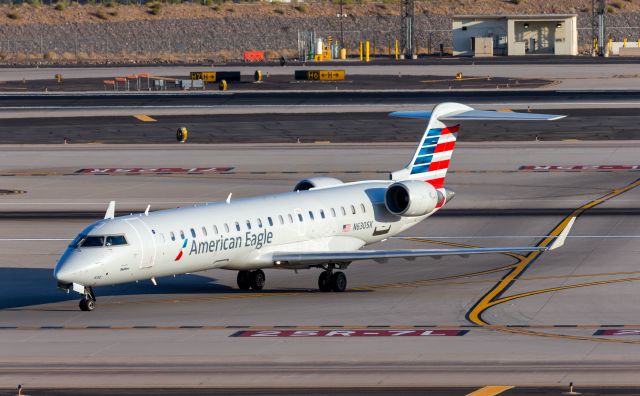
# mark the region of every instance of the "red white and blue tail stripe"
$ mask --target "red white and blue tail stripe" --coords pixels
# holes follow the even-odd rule
[[[431,111],[403,111],[391,113],[392,116],[410,118],[424,119],[428,120],[427,128],[411,161],[406,167],[391,174],[391,180],[423,180],[431,184],[437,189],[443,189],[446,175],[450,163],[460,127],[460,121],[471,120],[496,121],[556,120],[565,116],[531,113],[503,112],[476,110],[468,106],[457,103],[443,103],[438,105]]]

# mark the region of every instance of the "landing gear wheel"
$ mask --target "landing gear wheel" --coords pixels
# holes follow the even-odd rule
[[[343,292],[346,290],[347,284],[347,280],[346,275],[342,272],[336,272],[331,275],[330,283],[331,285],[331,289],[335,292]]]
[[[238,272],[237,277],[237,284],[240,290],[249,290],[251,287],[251,275],[250,271],[242,270]]]
[[[329,271],[322,271],[320,275],[318,281],[318,286],[320,291],[323,292],[330,292],[332,289],[331,283],[331,279],[332,273]]]
[[[257,291],[262,290],[265,284],[265,280],[266,280],[264,272],[261,270],[251,271],[250,284],[252,289]]]
[[[79,302],[79,306],[82,311],[93,311],[95,308],[95,300],[91,298],[87,297],[83,297]]]

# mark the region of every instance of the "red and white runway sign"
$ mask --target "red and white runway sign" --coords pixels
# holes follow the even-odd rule
[[[537,171],[541,172],[556,171],[627,171],[640,170],[640,165],[523,165],[518,169],[521,171]]]
[[[439,329],[429,330],[423,330],[418,330],[255,330],[239,331],[229,336],[232,337],[330,337],[411,337],[434,336],[464,336],[469,330],[444,330]]]
[[[596,336],[640,336],[640,329],[601,329],[596,331],[593,335]]]
[[[189,168],[167,167],[162,167],[158,168],[85,168],[75,171],[75,173],[82,174],[148,174],[171,173],[191,174],[196,173],[215,173],[228,172],[235,168],[231,167],[201,167]]]

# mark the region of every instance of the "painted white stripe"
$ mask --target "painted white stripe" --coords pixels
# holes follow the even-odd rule
[[[457,140],[455,136],[451,134],[445,134],[447,135],[442,135],[438,141],[438,144],[446,143],[450,142],[455,141]]]
[[[19,241],[70,241],[74,240],[72,238],[68,239],[64,238],[0,238],[0,242]]]
[[[424,180],[431,180],[439,178],[445,177],[447,171],[446,167],[445,169],[441,169],[436,171],[425,172],[420,174],[420,175],[424,175]]]
[[[434,154],[433,159],[432,157],[432,162],[440,161],[450,159],[452,156],[453,150],[449,150],[451,151],[447,151],[439,153]]]
[[[451,239],[516,239],[539,238],[553,237],[548,235],[523,235],[519,236],[507,235],[502,236],[498,235],[496,236],[393,236],[388,239],[430,239],[434,240]],[[567,238],[577,238],[575,239],[586,238],[640,238],[640,235],[568,235]]]

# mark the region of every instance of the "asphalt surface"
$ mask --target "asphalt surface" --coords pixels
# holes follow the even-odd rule
[[[357,75],[353,76],[347,75],[343,81],[311,81],[294,79],[293,69],[290,75],[282,75],[264,76],[261,82],[255,83],[253,75],[243,75],[240,81],[228,81],[228,89],[233,91],[252,90],[258,91],[279,90],[338,90],[349,89],[355,90],[398,89],[478,89],[517,88],[534,89],[552,84],[554,80],[492,77],[482,76],[466,76],[462,79],[457,79],[453,76],[417,76],[413,75],[403,76],[401,70],[394,76]],[[110,85],[105,87],[104,79],[71,78],[58,83],[53,79],[42,80],[8,81],[0,84],[0,92],[73,92],[110,90],[114,92],[115,87]],[[128,91],[155,89],[153,79],[140,78],[138,82],[131,80]],[[175,84],[173,79],[182,80],[190,80],[190,75],[163,76],[167,90],[172,91],[182,91],[182,87]],[[205,83],[207,90],[218,90],[218,82]],[[125,82],[119,82],[118,90],[125,91]],[[301,67],[299,70],[308,70]],[[336,70],[333,65],[331,69]]]
[[[152,116],[152,122],[146,122],[131,116],[89,117],[16,118],[3,119],[0,123],[0,134],[3,144],[61,144],[66,137],[69,143],[176,143],[176,132],[178,128],[187,127],[189,132],[188,143],[283,143],[329,141],[333,143],[346,142],[416,142],[425,126],[424,120],[403,119],[388,116],[388,113],[369,112],[327,114],[321,113],[197,115],[178,115]],[[566,139],[593,140],[627,140],[640,139],[640,115],[636,109],[606,109],[607,117],[602,117],[601,112],[590,109],[554,109],[545,112],[568,115],[565,119],[553,122],[524,122],[507,124],[492,122],[464,122],[459,138],[461,142],[488,141],[533,141],[537,139],[558,141]]]
[[[385,249],[436,246],[447,243],[481,246],[517,246],[538,243],[565,221],[569,209],[582,209],[564,248],[532,258],[503,255],[435,260],[393,261],[385,265],[365,262],[348,267],[349,291],[343,294],[316,293],[317,271],[267,271],[267,286],[261,294],[237,291],[234,271],[209,271],[158,279],[158,287],[146,282],[98,288],[98,309],[88,314],[77,311],[77,296],[56,290],[50,270],[63,247],[90,219],[17,217],[0,219],[0,387],[9,388],[24,383],[28,394],[36,394],[36,388],[122,387],[124,393],[149,388],[221,388],[312,387],[308,394],[326,386],[358,388],[347,392],[364,393],[367,386],[398,388],[433,386],[455,386],[436,390],[464,395],[485,385],[533,386],[506,394],[561,394],[573,381],[584,394],[635,394],[636,389],[608,387],[637,386],[639,334],[637,247],[639,187],[637,172],[628,169],[536,172],[522,170],[522,165],[632,165],[637,163],[637,142],[462,143],[456,150],[447,184],[457,195],[445,209],[457,215],[437,215],[408,231],[409,240],[393,239],[373,248]],[[414,144],[344,145],[250,145],[114,146],[102,145],[1,147],[0,168],[17,174],[0,178],[4,188],[25,190],[24,194],[0,196],[3,212],[84,211],[98,215],[113,198],[120,213],[143,210],[150,202],[152,210],[224,199],[232,191],[235,197],[290,190],[296,181],[320,169],[348,181],[382,176],[378,170],[399,168],[413,152]],[[205,175],[174,174],[125,176],[63,175],[55,172],[91,167],[230,166],[236,173]],[[19,174],[37,167],[41,176]],[[279,337],[250,336],[262,330]],[[446,330],[457,336],[427,336]],[[395,332],[422,336],[377,336]],[[375,336],[351,336],[357,329]],[[286,337],[290,332],[302,332],[306,337]],[[504,210],[512,215],[495,216]]]
[[[209,92],[201,93],[193,91],[186,94],[169,93],[158,95],[142,93],[118,94],[109,93],[63,94],[0,94],[0,109],[64,109],[83,108],[90,109],[128,107],[177,107],[214,106],[290,105],[320,106],[325,105],[342,105],[425,104],[432,104],[436,102],[455,101],[479,103],[493,103],[504,101],[528,103],[532,105],[559,102],[604,102],[618,100],[627,100],[636,101],[640,99],[640,90],[610,91],[559,91],[513,90],[498,89],[490,91],[412,91],[408,90],[386,91],[330,91],[314,92],[312,96],[306,91],[262,92]]]
[[[328,394],[339,396],[354,396],[365,395],[378,396],[387,395],[410,396],[462,396],[470,394],[479,389],[471,387],[423,388],[398,388],[394,387],[382,388],[369,387],[357,388],[301,388],[297,389],[285,388],[251,388],[247,389],[229,388],[174,388],[120,389],[116,388],[104,389],[87,388],[81,389],[29,389],[25,390],[29,395],[38,396],[61,396],[92,395],[98,396],[109,395],[125,396],[130,395],[142,396],[146,395],[171,396],[191,395],[195,396],[206,395],[222,395],[241,396],[246,395],[269,396],[287,395],[292,396],[324,396]],[[568,392],[569,387],[552,387],[546,388],[518,387],[501,392],[501,396],[556,396]],[[580,395],[588,396],[605,395],[617,396],[630,395],[636,395],[640,392],[640,388],[589,388],[575,388],[576,392],[580,391]],[[0,396],[15,396],[15,390],[0,390]]]

